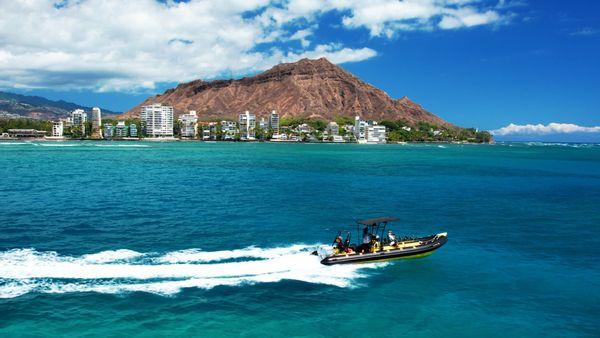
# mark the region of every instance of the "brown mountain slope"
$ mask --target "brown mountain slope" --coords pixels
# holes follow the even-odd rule
[[[381,90],[366,83],[324,58],[316,60],[303,59],[297,62],[280,64],[261,74],[236,80],[219,80],[207,82],[199,80],[181,84],[158,95],[149,98],[126,113],[128,117],[139,116],[140,107],[147,104],[160,103],[173,106],[177,115],[195,109],[203,119],[237,119],[238,113],[248,110],[261,116],[272,110],[276,110],[284,117],[319,117],[331,121],[337,116],[353,117],[358,115],[365,119],[381,120],[388,119],[405,119],[412,123],[422,121],[443,125],[450,124],[406,98],[395,100]]]

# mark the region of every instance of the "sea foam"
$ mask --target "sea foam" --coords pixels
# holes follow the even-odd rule
[[[320,264],[318,256],[310,255],[315,246],[301,245],[293,245],[288,247],[262,249],[257,247],[233,250],[215,251],[202,251],[198,249],[183,250],[164,253],[141,253],[126,249],[112,250],[79,256],[63,256],[51,251],[41,252],[31,249],[14,249],[0,253],[0,298],[14,298],[31,292],[44,293],[93,292],[114,294],[126,292],[146,292],[163,295],[173,295],[185,288],[197,288],[208,289],[218,286],[227,286],[250,285],[258,283],[272,283],[284,280],[291,280],[342,287],[354,287],[358,279],[366,277],[366,270],[381,267],[386,263],[351,265],[327,266]]]
[[[112,148],[110,147],[123,148],[146,148],[150,147],[149,145],[137,144],[96,144],[93,146],[99,147]]]

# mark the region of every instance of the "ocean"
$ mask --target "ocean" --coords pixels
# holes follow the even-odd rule
[[[372,337],[388,335],[418,337],[595,337],[600,330],[600,144],[501,143],[489,145],[414,144],[398,145],[150,142],[0,142],[0,336],[114,336]],[[355,220],[378,216],[396,216],[401,220],[391,225],[397,234],[414,236],[448,232],[448,244],[426,258],[372,264],[324,266],[310,253],[316,245],[331,242],[338,229],[356,230]]]

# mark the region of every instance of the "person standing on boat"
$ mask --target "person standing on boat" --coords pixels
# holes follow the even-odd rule
[[[368,231],[368,227],[365,227],[363,231],[363,238],[360,251],[361,253],[368,252],[370,251],[371,241],[371,236]]]
[[[391,246],[395,246],[397,243],[396,235],[391,231],[393,230],[389,230],[388,233],[388,241]]]

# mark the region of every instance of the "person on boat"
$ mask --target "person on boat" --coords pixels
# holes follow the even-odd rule
[[[362,243],[360,247],[360,252],[362,253],[371,251],[370,250],[372,237],[370,233],[369,235],[368,229],[366,226],[363,231],[363,239]]]
[[[335,241],[335,249],[336,249],[338,254],[345,253],[353,253],[353,250],[349,247],[348,243],[344,243],[341,236],[338,236]]]
[[[337,236],[335,240],[335,249],[336,249],[338,254],[344,252],[344,246],[342,241],[342,237],[341,236]]]
[[[391,231],[393,230],[389,230],[388,233],[388,241],[389,245],[394,246],[398,245],[397,244],[397,242],[396,235]]]

